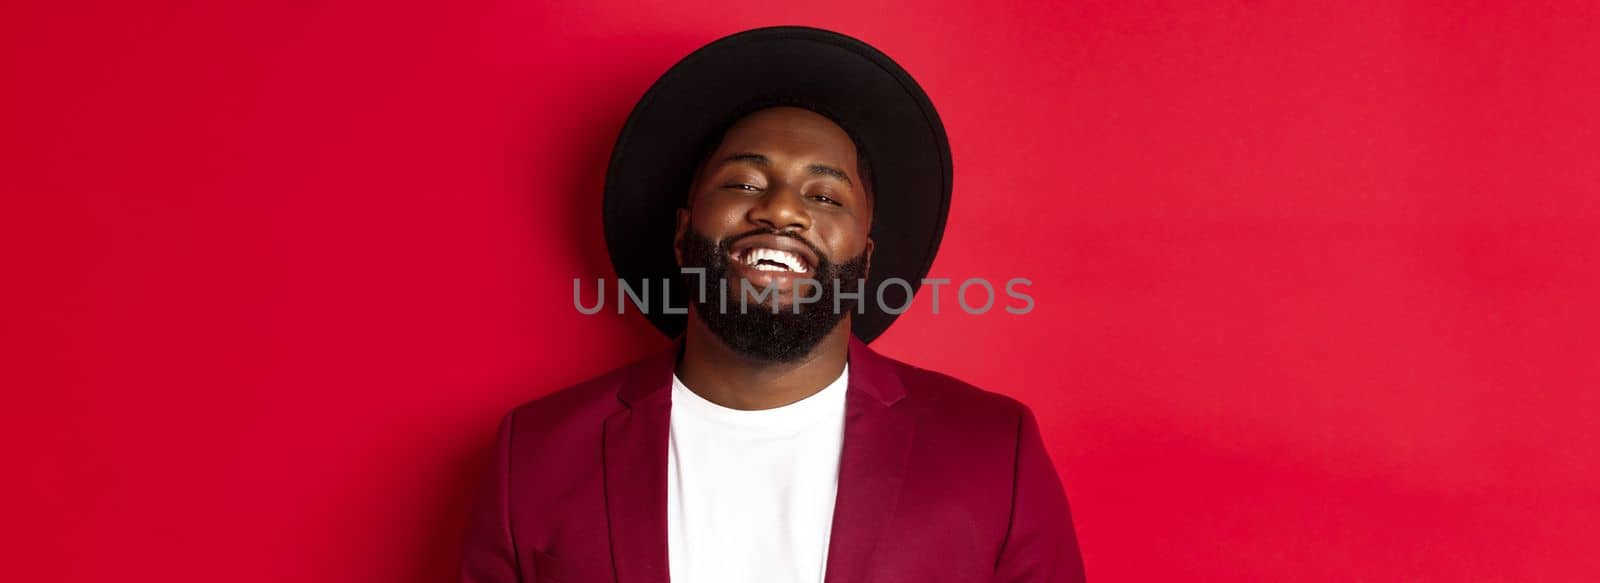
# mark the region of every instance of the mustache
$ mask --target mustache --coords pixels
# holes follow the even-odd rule
[[[833,263],[829,256],[816,246],[793,231],[771,228],[757,228],[749,231],[725,238],[718,246],[725,256],[730,256],[732,246],[742,239],[755,236],[768,235],[789,238],[807,247],[818,260],[819,266]]]

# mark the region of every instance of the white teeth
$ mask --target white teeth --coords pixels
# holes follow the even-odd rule
[[[803,263],[797,254],[786,251],[764,248],[751,248],[745,255],[745,262],[749,265],[763,271],[780,271],[799,272]],[[782,265],[782,267],[759,263],[764,260],[774,262]]]

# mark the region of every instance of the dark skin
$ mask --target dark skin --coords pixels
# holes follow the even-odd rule
[[[683,263],[680,243],[689,228],[714,242],[762,228],[778,229],[795,233],[832,261],[841,262],[866,254],[870,267],[872,206],[865,178],[859,175],[856,147],[846,132],[826,117],[802,108],[776,107],[757,111],[736,122],[696,174],[688,197],[690,208],[678,210],[674,247],[680,267]],[[810,354],[796,362],[778,363],[751,360],[735,352],[707,328],[694,309],[690,311],[677,373],[683,383],[705,399],[729,408],[745,410],[769,409],[797,402],[820,391],[841,374],[846,363],[852,319],[847,314]],[[763,275],[735,261],[732,275],[764,285]],[[783,307],[794,303],[795,289],[785,286],[773,300]]]

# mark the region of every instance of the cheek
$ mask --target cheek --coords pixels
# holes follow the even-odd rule
[[[847,218],[825,225],[815,225],[819,241],[826,245],[833,261],[842,261],[856,257],[864,251],[869,231],[868,225],[863,221],[859,221],[852,218]]]
[[[740,224],[747,210],[737,203],[724,200],[714,194],[699,197],[690,212],[690,226],[704,235],[725,234]]]

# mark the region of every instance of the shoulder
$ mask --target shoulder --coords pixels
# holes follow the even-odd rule
[[[636,383],[643,372],[650,367],[651,356],[618,367],[596,376],[516,405],[505,415],[504,424],[510,427],[514,438],[547,437],[573,431],[597,428],[603,420],[622,408],[621,393],[632,383]]]
[[[985,435],[1015,439],[1023,423],[1033,415],[1030,408],[1016,398],[984,388],[945,373],[921,367],[880,355],[895,372],[905,389],[905,398],[897,407],[904,406],[920,419],[922,428],[960,434],[970,437]]]

